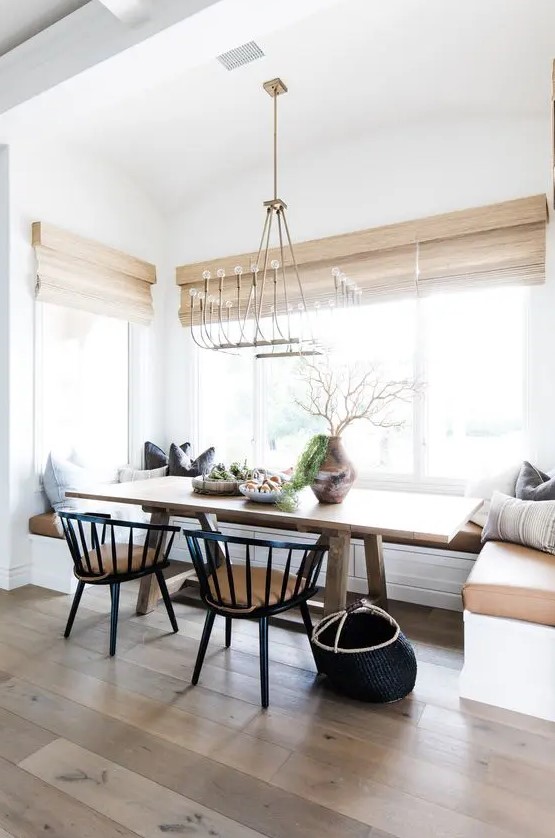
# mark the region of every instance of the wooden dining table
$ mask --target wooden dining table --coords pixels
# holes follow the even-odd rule
[[[244,497],[207,495],[194,492],[190,477],[165,477],[139,481],[107,485],[88,491],[67,491],[68,497],[113,503],[139,505],[151,514],[152,524],[167,524],[171,518],[197,518],[202,530],[217,531],[219,522],[318,534],[318,543],[329,545],[329,551],[324,596],[324,613],[332,613],[345,607],[346,602],[351,538],[363,539],[368,580],[368,597],[380,605],[387,606],[386,582],[383,558],[382,538],[424,540],[440,547],[449,543],[483,502],[479,499],[457,496],[362,489],[353,489],[341,504],[320,504],[309,489],[301,493],[299,507],[293,512],[282,512],[274,505],[248,501]],[[160,597],[159,587],[154,576],[150,575],[142,578],[137,604],[137,614],[145,614],[154,609]],[[191,569],[183,569],[183,562],[173,562],[169,589],[175,592],[195,574]]]

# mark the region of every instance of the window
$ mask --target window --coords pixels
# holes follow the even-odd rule
[[[416,300],[399,300],[337,312],[320,327],[327,339],[332,329],[337,354],[344,359],[378,363],[387,378],[416,378],[423,386],[412,404],[399,403],[396,416],[404,422],[400,428],[375,428],[363,421],[354,424],[343,434],[347,450],[354,452],[360,478],[432,485],[461,481],[475,471],[499,468],[518,457],[524,448],[526,332],[525,328],[526,288],[504,288],[436,295]],[[218,460],[251,458],[270,467],[285,468],[293,465],[306,440],[324,428],[320,420],[306,414],[296,403],[305,391],[296,360],[279,358],[255,362],[253,355],[227,355],[198,349],[200,387],[198,409],[201,445],[216,444]]]
[[[43,302],[40,312],[38,387],[39,387],[38,442],[43,467],[49,451],[54,450],[61,456],[74,457],[85,464],[106,465],[122,464],[128,461],[129,437],[128,419],[129,415],[129,324],[125,321]]]
[[[255,412],[253,360],[250,354],[230,354],[205,351],[200,358],[197,386],[198,392],[198,413],[199,443],[197,451],[200,452],[211,446],[215,446],[217,460],[226,462],[229,466],[230,462],[247,460],[252,464],[254,453],[254,420]]]

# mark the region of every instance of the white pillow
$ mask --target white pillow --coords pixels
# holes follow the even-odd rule
[[[104,483],[114,482],[106,479],[108,475],[106,471],[100,472],[84,468],[69,461],[62,459],[51,453],[48,457],[43,477],[43,487],[48,499],[54,510],[83,508],[85,502],[79,499],[66,497],[66,492],[71,490],[76,491],[86,491]]]
[[[514,464],[500,473],[483,475],[479,477],[469,479],[465,488],[465,496],[480,498],[484,498],[484,504],[471,516],[470,521],[484,528],[488,516],[491,498],[495,490],[511,497],[515,497],[516,483],[522,463],[520,461],[518,464]]]
[[[119,469],[118,476],[118,480],[120,483],[125,482],[133,482],[143,480],[163,477],[167,476],[168,470],[167,466],[149,470],[142,470],[134,469],[132,465],[127,465]]]

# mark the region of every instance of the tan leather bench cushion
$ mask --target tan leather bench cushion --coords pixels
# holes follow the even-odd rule
[[[511,618],[555,627],[555,556],[537,550],[506,542],[486,542],[463,589],[463,602],[466,609],[477,614]]]
[[[233,606],[226,565],[224,563],[216,572],[221,599],[229,606],[229,610],[236,608],[245,611],[250,611],[263,606],[266,602],[265,595],[266,578],[267,572],[265,567],[251,567],[251,607],[248,606],[245,565],[233,565],[233,584],[237,606]],[[283,572],[274,569],[271,573],[271,583],[268,604],[272,605],[280,601],[284,576]],[[285,599],[289,599],[293,597],[297,576],[289,575],[286,588]],[[215,602],[219,599],[213,579],[209,578],[209,586]],[[301,591],[303,587],[304,579],[299,587]]]
[[[29,520],[29,532],[37,535],[55,538],[64,538],[63,532],[59,518],[55,512],[49,512],[32,516]]]

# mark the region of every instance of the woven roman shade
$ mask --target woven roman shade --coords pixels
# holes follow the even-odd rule
[[[126,320],[130,322],[145,325],[151,322],[154,314],[151,287],[156,281],[156,271],[155,266],[119,251],[42,222],[35,222],[32,226],[32,239],[37,261],[36,299],[42,302],[53,303]]]
[[[307,306],[326,302],[335,292],[330,268],[337,265],[363,291],[361,302],[367,304],[392,298],[473,287],[540,283],[545,281],[545,232],[547,217],[547,202],[544,194],[482,207],[454,212],[297,244],[295,250]],[[231,300],[236,311],[237,285],[234,268],[240,264],[245,274],[241,290],[241,309],[244,313],[250,287],[250,266],[257,256],[251,252],[209,260],[177,268],[176,280],[181,289],[180,319],[184,326],[190,325],[190,289],[205,290],[218,301],[220,292],[216,271],[222,267],[226,274],[222,282],[222,301]],[[302,300],[292,281],[288,304],[295,306]],[[206,290],[202,276],[206,269],[212,274]],[[276,248],[269,255],[269,261],[280,256]],[[285,265],[288,276],[292,276],[292,265]],[[198,323],[198,309],[193,323]],[[269,314],[269,307],[262,314]]]
[[[545,264],[546,214],[544,218],[534,223],[526,223],[458,236],[422,242],[419,246],[418,261],[418,292],[424,294],[440,291],[501,285],[527,285],[545,282]],[[544,200],[542,212],[546,213],[546,204]]]

